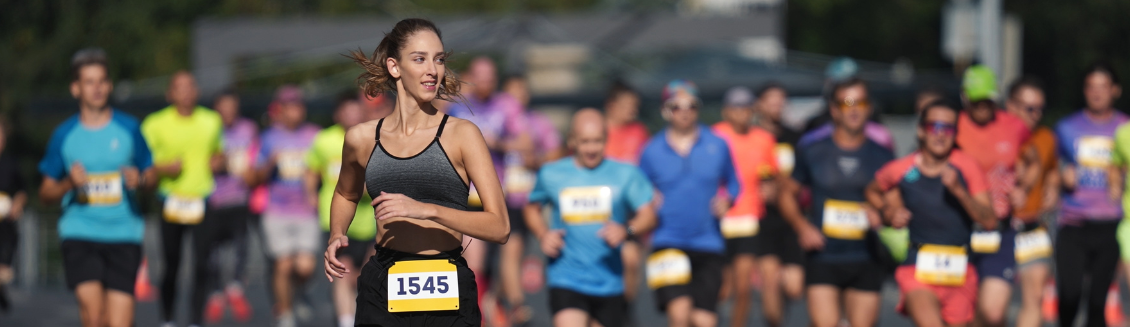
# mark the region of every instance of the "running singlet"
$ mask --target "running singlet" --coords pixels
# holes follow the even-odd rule
[[[123,166],[134,166],[141,172],[152,167],[152,155],[141,133],[139,121],[133,116],[114,110],[110,122],[105,126],[93,128],[81,125],[77,114],[59,125],[52,134],[46,153],[38,167],[40,173],[60,182],[69,176],[72,163],[81,163],[86,171],[89,180],[85,186],[87,201],[81,204],[74,190],[67,193],[62,200],[63,212],[58,224],[60,238],[64,240],[79,240],[110,243],[124,243],[141,244],[144,231],[144,222],[137,210],[135,196],[125,188],[124,181],[120,171]]]
[[[830,136],[799,147],[796,157],[796,165],[792,173],[792,178],[801,184],[810,188],[812,193],[812,201],[808,219],[813,225],[822,230],[826,238],[824,250],[810,254],[810,259],[833,263],[866,261],[872,259],[865,239],[871,228],[864,206],[866,201],[865,190],[881,167],[893,159],[891,151],[868,139],[857,149],[849,151],[842,150]]]
[[[320,224],[323,231],[328,231],[330,222],[330,206],[339,177],[342,161],[342,150],[344,145],[346,131],[341,125],[334,125],[319,132],[314,138],[313,144],[305,159],[308,168],[312,171],[320,174],[322,184],[318,194]],[[374,208],[369,204],[373,201],[366,191],[361,198],[358,203],[355,215],[348,229],[347,234],[351,239],[369,241],[376,237],[376,224]]]
[[[504,181],[504,188],[506,195],[506,201],[509,208],[523,208],[527,203],[528,196],[534,185],[536,172],[528,170],[518,153],[508,153],[505,158],[506,162]],[[535,112],[528,112],[526,119],[528,125],[525,129],[533,139],[535,155],[541,156],[559,149],[561,140],[556,128],[546,115]]]
[[[894,150],[894,142],[893,137],[889,130],[883,125],[879,123],[868,121],[865,126],[864,132],[867,138],[889,150]],[[799,145],[805,145],[825,138],[831,136],[834,129],[833,125],[830,121],[804,134],[799,141]]]
[[[223,143],[226,162],[226,172],[215,176],[215,189],[209,200],[210,204],[217,207],[243,206],[248,205],[250,189],[239,176],[251,173],[256,159],[258,139],[258,126],[251,120],[244,118],[237,118],[232,124],[224,129],[223,136]]]
[[[651,201],[654,193],[651,185],[639,169],[631,165],[610,160],[605,160],[592,170],[579,166],[572,156],[545,165],[538,173],[536,186],[530,196],[530,201],[553,206],[550,222],[550,229],[564,231],[564,247],[556,259],[549,259],[546,273],[549,287],[567,289],[590,296],[605,297],[622,294],[624,290],[622,263],[619,250],[611,247],[597,233],[608,221],[625,225],[634,212]]]
[[[616,127],[608,126],[607,140],[605,150],[605,155],[609,158],[632,164],[638,164],[641,153],[648,140],[649,135],[646,127],[642,122],[635,121]]]
[[[658,211],[658,226],[653,235],[653,248],[670,248],[722,254],[724,250],[724,243],[719,228],[719,221],[711,211],[711,201],[717,195],[720,184],[726,186],[726,195],[731,199],[737,198],[740,188],[728,145],[705,126],[699,125],[698,137],[687,156],[680,156],[668,143],[665,130],[659,133],[648,142],[641,157],[640,167],[662,196],[662,204]]]
[[[1045,185],[1046,182],[1045,177],[1048,173],[1057,169],[1058,165],[1055,147],[1055,136],[1051,129],[1046,127],[1038,127],[1029,138],[1022,150],[1031,147],[1037,151],[1039,176],[1029,192],[1024,206],[1016,210],[1014,216],[1028,222],[1034,222],[1040,214],[1046,192]]]
[[[960,114],[957,130],[956,143],[965,153],[975,159],[979,166],[986,175],[993,207],[997,217],[1003,219],[1008,218],[1011,212],[1011,203],[1009,194],[1016,185],[1016,177],[1015,166],[1023,145],[1029,137],[1030,131],[1024,122],[1012,114],[998,110],[993,121],[983,126],[976,124],[965,111]]]
[[[1063,163],[1074,166],[1077,184],[1073,192],[1063,192],[1059,225],[1078,225],[1085,221],[1110,221],[1122,219],[1122,209],[1120,204],[1110,199],[1108,186],[1107,169],[1111,163],[1115,130],[1129,119],[1126,115],[1116,110],[1107,122],[1094,122],[1082,111],[1062,119],[1055,127],[1058,153]]]
[[[259,161],[259,167],[269,163],[272,156],[276,158],[276,166],[268,184],[268,202],[264,211],[264,217],[295,219],[311,219],[316,217],[316,211],[307,200],[303,182],[303,177],[306,171],[306,154],[312,144],[314,136],[320,130],[312,124],[304,124],[293,130],[288,130],[280,125],[276,125],[265,132],[260,138],[261,142],[259,157],[264,159]]]
[[[968,246],[973,228],[973,220],[953,195],[946,189],[939,176],[931,177],[924,176],[917,167],[920,154],[916,152],[886,165],[875,175],[876,182],[884,192],[897,187],[907,209],[912,214],[908,226],[911,244],[904,265],[916,265],[916,258],[920,245],[962,246]],[[973,159],[959,150],[953,150],[948,159],[948,164],[956,169],[959,179],[967,188],[971,196],[977,196],[989,191],[984,174]]]
[[[742,191],[734,202],[733,206],[726,214],[721,223],[723,233],[727,238],[736,237],[748,237],[756,234],[756,225],[748,225],[753,229],[733,228],[727,228],[731,226],[743,226],[747,224],[727,222],[733,220],[760,219],[764,217],[765,207],[760,191],[761,180],[773,175],[777,170],[777,160],[775,155],[776,141],[772,135],[760,128],[750,127],[746,134],[737,134],[729,123],[721,122],[713,125],[713,131],[729,144],[736,171],[742,186]]]
[[[141,125],[141,129],[149,146],[153,153],[153,161],[158,164],[165,164],[177,161],[181,162],[181,174],[175,178],[161,178],[158,191],[163,197],[171,195],[201,199],[210,195],[214,188],[214,183],[211,165],[212,156],[222,151],[223,122],[218,113],[204,107],[197,106],[190,116],[186,117],[179,114],[174,106],[170,106],[149,115]]]

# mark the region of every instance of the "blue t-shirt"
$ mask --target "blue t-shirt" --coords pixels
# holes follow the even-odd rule
[[[725,251],[718,220],[711,211],[711,201],[719,192],[719,187],[725,187],[730,199],[735,199],[741,190],[727,143],[704,126],[699,125],[699,135],[688,156],[684,157],[675,152],[666,139],[667,129],[650,139],[641,155],[640,168],[663,196],[662,206],[658,210],[659,225],[654,234],[653,244],[654,248],[672,248],[721,254]]]
[[[623,268],[619,249],[612,249],[597,233],[607,219],[625,225],[634,212],[651,201],[653,196],[653,188],[638,168],[624,163],[606,160],[592,170],[579,166],[572,156],[544,165],[538,174],[536,183],[529,197],[530,203],[552,204],[551,229],[565,231],[563,249],[557,259],[550,259],[547,269],[548,286],[567,289],[587,295],[603,297],[622,294],[624,289],[622,280]]]
[[[87,204],[79,203],[74,190],[67,193],[62,200],[64,212],[58,224],[60,238],[64,240],[79,240],[108,243],[142,243],[145,223],[137,210],[135,196],[126,189],[120,171],[123,167],[132,166],[143,172],[152,166],[152,155],[140,131],[140,123],[135,117],[115,110],[109,123],[103,127],[93,128],[81,125],[78,114],[67,120],[57,127],[49,142],[47,151],[38,168],[41,174],[59,181],[66,179],[73,163],[77,162],[83,165],[90,180],[87,187],[90,200]]]
[[[825,262],[854,262],[872,260],[865,238],[851,240],[829,236],[824,224],[825,205],[831,201],[844,201],[838,203],[866,203],[865,189],[874,179],[875,173],[894,157],[891,151],[868,139],[857,149],[849,151],[841,149],[829,136],[808,144],[801,144],[797,152],[792,178],[811,189],[812,199],[808,219],[817,228],[825,231],[826,243],[823,251],[809,253],[810,259]],[[852,207],[846,206],[845,211],[857,210]]]

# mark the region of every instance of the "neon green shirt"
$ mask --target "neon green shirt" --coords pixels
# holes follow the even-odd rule
[[[1116,129],[1111,154],[1112,164],[1120,168],[1129,168],[1126,166],[1130,165],[1130,123],[1124,123]],[[1123,216],[1125,218],[1130,217],[1130,177],[1126,181],[1126,191],[1123,192],[1122,200]]]
[[[149,115],[142,123],[141,130],[152,152],[155,165],[164,165],[180,159],[182,171],[177,178],[162,177],[159,184],[159,192],[163,195],[173,194],[192,197],[205,197],[211,194],[214,188],[214,181],[210,163],[212,156],[222,151],[222,120],[217,112],[198,105],[189,117],[180,116],[172,105]]]
[[[330,219],[330,205],[338,179],[342,160],[341,153],[345,139],[345,129],[339,125],[334,125],[319,132],[315,137],[311,149],[307,154],[306,160],[307,166],[313,171],[320,171],[322,176],[322,184],[319,194],[319,211],[321,227],[325,231],[329,231]],[[367,241],[375,239],[376,234],[376,224],[374,208],[368,204],[373,200],[366,192],[361,199],[358,204],[355,216],[347,232],[350,239]]]

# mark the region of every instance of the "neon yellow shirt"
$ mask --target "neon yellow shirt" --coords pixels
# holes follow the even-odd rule
[[[211,194],[214,188],[214,181],[210,163],[212,156],[222,151],[222,120],[218,113],[202,106],[197,106],[189,117],[180,115],[172,105],[151,114],[141,123],[141,129],[153,155],[153,160],[156,165],[163,165],[179,160],[182,166],[180,175],[175,178],[162,177],[159,184],[159,191],[163,196],[172,194],[191,197],[205,197]]]
[[[345,129],[339,125],[334,125],[319,132],[315,137],[311,149],[306,156],[307,166],[313,171],[321,172],[322,178],[322,184],[319,194],[319,213],[321,226],[324,231],[328,231],[330,223],[330,205],[338,179],[342,160],[341,152],[345,141]],[[361,199],[358,204],[355,216],[347,232],[348,237],[355,240],[373,240],[376,235],[376,228],[375,213],[373,207],[369,205],[373,199],[366,193]]]
[[[1111,157],[1113,165],[1120,168],[1126,168],[1130,163],[1130,123],[1124,123],[1116,129],[1113,142]],[[1126,191],[1123,192],[1122,202],[1123,214],[1124,219],[1130,217],[1130,179],[1126,179]]]

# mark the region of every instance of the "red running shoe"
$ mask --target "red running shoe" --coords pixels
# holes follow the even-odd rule
[[[250,321],[252,317],[252,309],[241,288],[233,285],[226,288],[227,301],[230,306],[234,317],[237,322],[246,323]]]
[[[205,319],[206,323],[211,325],[219,323],[222,319],[224,314],[224,299],[222,295],[218,294],[214,294],[208,300],[205,307]]]

